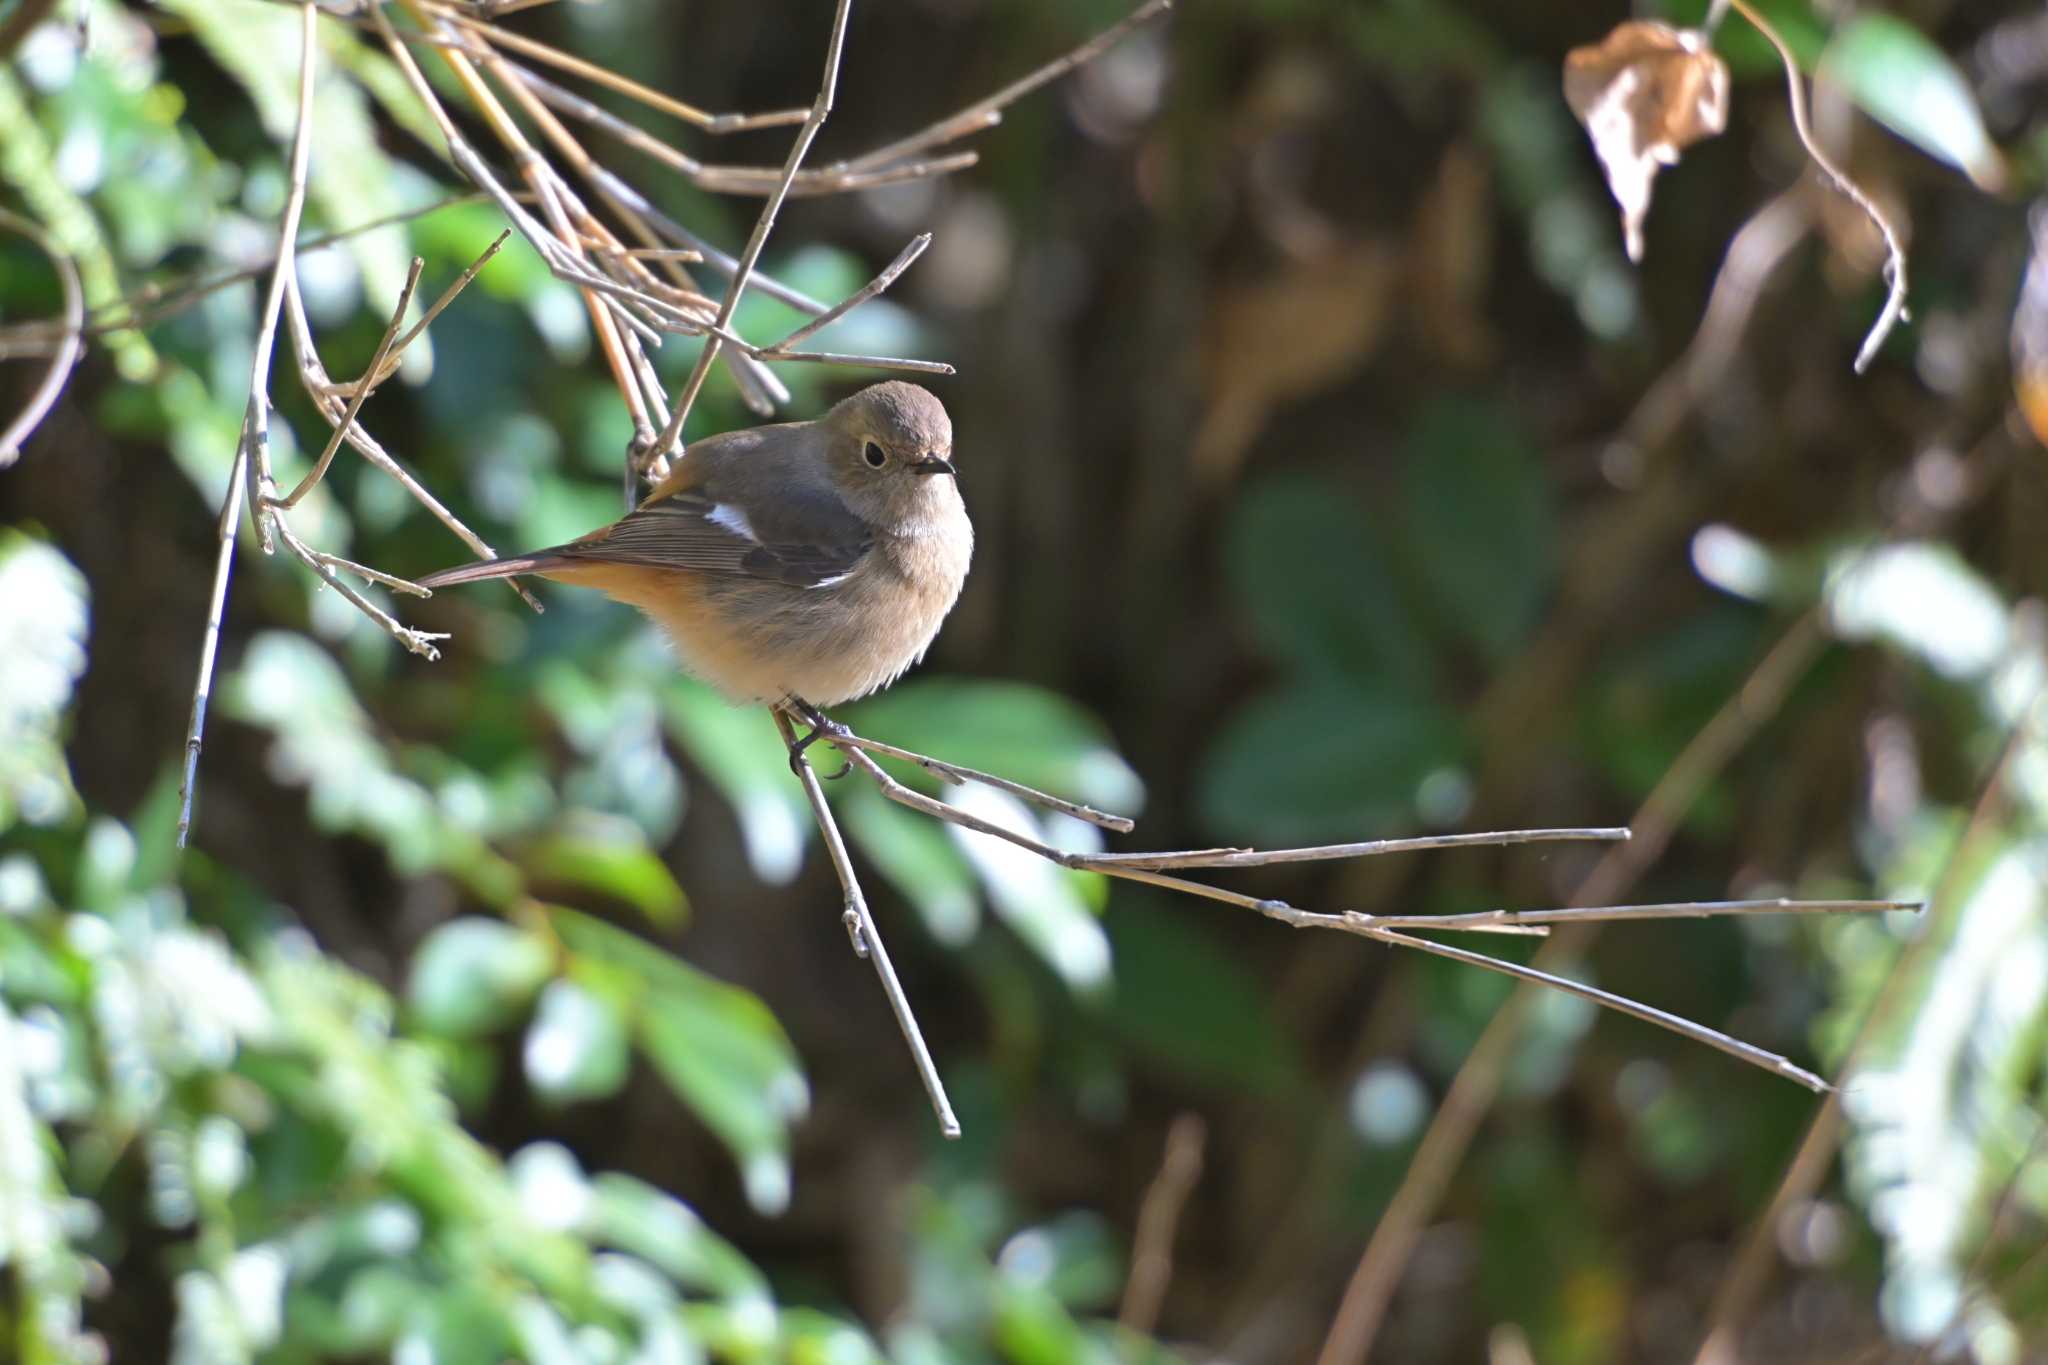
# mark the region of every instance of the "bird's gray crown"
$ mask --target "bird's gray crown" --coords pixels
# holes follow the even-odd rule
[[[930,392],[914,384],[890,380],[859,391],[838,404],[832,415],[842,421],[854,421],[867,428],[867,432],[903,453],[943,453],[951,450],[953,435],[950,418],[940,401]]]

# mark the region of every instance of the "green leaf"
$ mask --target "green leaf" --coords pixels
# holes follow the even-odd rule
[[[1226,540],[1226,570],[1241,611],[1266,647],[1281,659],[1305,671],[1347,678],[1377,678],[1422,695],[1433,686],[1435,670],[1429,647],[1402,606],[1393,581],[1375,551],[1363,509],[1341,491],[1318,479],[1291,477],[1263,482],[1238,503]]]
[[[1185,905],[1144,899],[1136,909],[1121,900],[1106,921],[1120,967],[1111,1016],[1118,1031],[1159,1065],[1176,1074],[1233,1093],[1279,1098],[1303,1091],[1308,1080],[1299,1050],[1275,1021],[1268,993],[1239,959],[1226,950]]]
[[[1110,983],[1112,958],[1109,944],[1084,885],[1100,876],[1064,869],[1008,841],[948,825],[945,832],[974,867],[996,912],[1069,987],[1078,992],[1100,991]],[[1054,842],[1031,808],[1010,795],[974,784],[947,790],[946,803],[998,826],[1008,828],[1043,842]]]
[[[2005,161],[1987,131],[1969,82],[1941,50],[1908,22],[1887,14],[1863,11],[1838,32],[1822,57],[1822,75],[1845,86],[1857,104],[1874,118],[1927,153],[1964,171],[1978,187],[1991,192],[2002,188],[2006,179]]]
[[[760,1272],[734,1247],[706,1226],[698,1214],[675,1197],[632,1176],[607,1172],[592,1178],[590,1207],[585,1217],[585,1231],[595,1239],[625,1251],[655,1266],[682,1287],[708,1292],[730,1299],[765,1299],[769,1290]]]
[[[1555,583],[1558,555],[1556,518],[1550,488],[1535,452],[1498,407],[1483,402],[1442,400],[1426,408],[1409,440],[1405,486],[1406,530],[1411,554],[1439,609],[1435,615],[1493,661],[1508,655],[1535,624]]]
[[[543,840],[524,851],[521,860],[532,877],[595,891],[630,905],[659,927],[674,928],[685,922],[688,907],[684,892],[662,859],[648,846],[638,827],[621,818],[607,818],[591,812],[578,812]]]
[[[1438,705],[1367,686],[1348,688],[1325,682],[1310,682],[1253,700],[1226,722],[1210,747],[1201,770],[1198,801],[1207,824],[1225,838],[1271,844],[1367,839],[1412,825],[1418,789],[1427,778],[1460,762],[1462,745],[1456,716]]]
[[[1829,567],[1825,599],[1832,629],[1845,640],[1881,640],[1919,659],[1943,677],[1960,680],[1985,677],[2006,656],[2012,632],[2009,610],[1998,590],[1948,544],[1936,542],[1910,542],[1844,550]]]
[[[1020,1286],[1044,1289],[1069,1309],[1097,1309],[1113,1304],[1127,1277],[1110,1225],[1097,1213],[1077,1209],[1012,1235],[997,1257],[997,1270]]]
[[[788,1123],[808,1108],[809,1092],[789,1040],[766,1006],[755,995],[716,979],[610,924],[562,907],[550,907],[550,922],[571,952],[613,968],[633,981],[632,1012],[639,1042],[658,1073],[738,1158],[750,1201],[762,1211],[778,1211],[788,1200]]]
[[[838,816],[848,836],[896,889],[916,908],[928,931],[942,944],[958,947],[973,938],[980,923],[980,899],[974,875],[958,848],[939,824],[887,800],[869,783],[846,790],[838,804]]]
[[[506,1024],[523,1012],[554,966],[547,945],[536,937],[497,920],[469,917],[443,923],[428,935],[414,956],[408,986],[407,1000],[420,1024],[428,1030],[453,1037],[476,1037]]]
[[[789,767],[786,751],[769,713],[759,707],[737,708],[700,683],[685,679],[673,682],[662,692],[663,714],[669,732],[725,796],[738,818],[751,867],[762,880],[780,884],[792,880],[800,868],[810,815]]]
[[[1063,796],[1130,815],[1143,801],[1143,783],[1119,754],[1101,723],[1072,701],[1049,690],[1026,685],[940,677],[915,679],[848,709],[844,719],[861,735],[988,772]],[[935,779],[914,766],[891,764],[904,781],[930,790]]]
[[[522,1056],[525,1075],[538,1094],[556,1104],[609,1097],[621,1088],[629,1071],[630,1053],[626,1022],[617,1003],[573,980],[557,979],[543,989],[525,1038]]]

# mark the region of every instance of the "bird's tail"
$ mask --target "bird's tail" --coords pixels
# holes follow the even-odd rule
[[[532,554],[480,561],[435,572],[416,580],[420,586],[433,589],[493,579],[508,578],[534,573],[545,573],[565,565],[569,560],[556,551],[541,551]]]

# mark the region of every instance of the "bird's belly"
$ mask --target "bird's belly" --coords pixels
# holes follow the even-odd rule
[[[595,563],[553,573],[548,576],[600,590],[643,611],[665,630],[685,668],[736,702],[774,702],[793,695],[820,706],[836,705],[884,687],[922,657],[957,592],[938,602],[895,584],[858,575],[832,588],[808,588],[742,579],[715,580],[700,576],[666,575],[660,578]]]

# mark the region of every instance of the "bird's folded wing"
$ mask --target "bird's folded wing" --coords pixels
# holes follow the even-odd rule
[[[617,523],[561,547],[556,553],[569,560],[624,563],[772,580],[804,587],[829,587],[853,571],[874,543],[870,530],[833,492],[787,489],[771,501],[749,509],[736,500],[720,501],[706,491],[679,491],[649,501]]]

